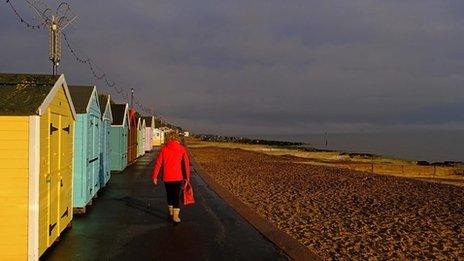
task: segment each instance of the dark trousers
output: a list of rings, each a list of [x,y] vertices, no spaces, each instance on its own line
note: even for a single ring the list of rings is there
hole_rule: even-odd
[[[175,182],[164,182],[166,190],[167,198],[168,205],[172,205],[175,208],[179,208],[180,204],[180,197],[181,187],[182,181],[179,181]]]

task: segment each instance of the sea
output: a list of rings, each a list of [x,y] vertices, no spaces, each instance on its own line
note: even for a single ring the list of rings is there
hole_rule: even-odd
[[[335,150],[344,152],[367,153],[400,159],[411,160],[418,160],[432,162],[440,162],[449,161],[464,162],[464,131],[453,131],[418,131],[384,132],[360,133],[327,133],[309,134],[287,135],[269,135],[247,136],[251,138],[257,138],[269,140],[304,142],[306,146],[320,149]]]

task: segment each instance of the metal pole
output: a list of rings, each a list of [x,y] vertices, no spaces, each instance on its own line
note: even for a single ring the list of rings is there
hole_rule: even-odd
[[[133,104],[134,94],[134,90],[135,89],[131,88],[131,105],[130,106],[133,110]]]
[[[327,132],[325,132],[325,146],[327,150],[328,145],[328,141]]]
[[[60,41],[59,34],[59,25],[53,14],[52,16],[51,23],[49,28],[50,32],[50,38],[49,43],[50,47],[49,54],[49,59],[51,60],[52,64],[52,72],[54,76],[57,72],[57,67],[59,64],[61,53]]]

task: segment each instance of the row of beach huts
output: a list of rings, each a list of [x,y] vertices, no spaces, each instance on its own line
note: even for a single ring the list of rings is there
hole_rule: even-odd
[[[98,191],[108,183],[112,172],[120,172],[155,146],[160,146],[164,141],[164,134],[167,130],[155,126],[155,116],[142,116],[127,104],[115,104],[109,95],[99,94],[96,86],[68,86],[64,75],[0,74],[0,256],[0,260],[37,260],[59,237],[62,232],[70,225],[75,212],[85,213],[86,208],[96,196]]]

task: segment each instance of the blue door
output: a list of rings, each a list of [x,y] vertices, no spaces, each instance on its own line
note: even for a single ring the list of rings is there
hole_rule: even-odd
[[[100,130],[101,125],[99,117],[91,114],[90,116],[90,120],[92,128],[92,140],[90,150],[91,151],[90,155],[91,155],[89,163],[90,165],[92,176],[94,194],[96,194],[100,188],[99,173],[99,166],[100,160],[99,162],[100,154]]]
[[[89,196],[89,198],[92,198],[95,192],[94,190],[93,171],[92,163],[93,155],[93,148],[94,135],[92,118],[90,116],[87,121],[88,126],[87,131],[87,142],[86,146],[87,150],[86,167],[87,181]]]

